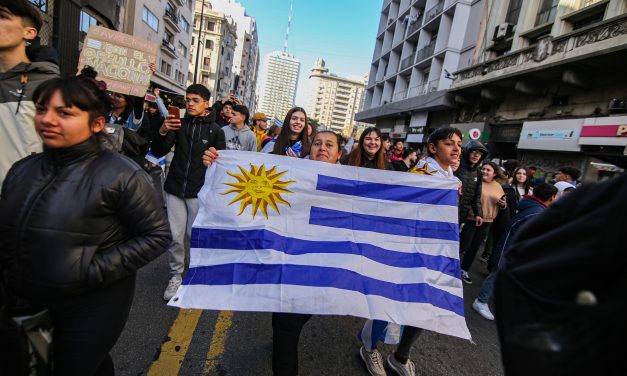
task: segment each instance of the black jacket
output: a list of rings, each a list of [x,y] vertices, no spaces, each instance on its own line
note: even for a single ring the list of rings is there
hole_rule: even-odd
[[[226,147],[224,133],[218,125],[210,121],[209,117],[186,117],[181,120],[181,130],[168,132],[164,137],[157,132],[153,135],[151,151],[154,156],[159,157],[166,155],[174,145],[175,147],[174,156],[164,186],[164,190],[173,195],[183,198],[196,198],[199,191],[204,183],[206,168],[201,161],[204,151],[211,147],[222,150]]]
[[[601,183],[585,185],[552,204],[548,208],[521,227],[502,257],[502,267],[497,276],[494,292],[497,324],[501,346],[505,375],[627,375],[627,362],[625,358],[625,336],[627,332],[627,302],[625,298],[627,287],[625,232],[627,220],[627,173]]]
[[[13,295],[26,299],[52,299],[88,291],[90,287],[106,285],[126,277],[164,252],[170,244],[171,237],[166,217],[149,177],[142,169],[126,157],[110,151],[101,151],[98,141],[90,139],[78,145],[64,149],[49,149],[21,160],[12,167],[4,183],[0,203],[0,273],[3,283]]]
[[[374,159],[369,159],[364,157],[362,160],[362,163],[360,167],[375,169],[377,169]],[[343,165],[348,165],[350,154],[347,154],[340,159],[340,163]],[[394,170],[392,166],[389,162],[385,161],[384,162],[385,168],[383,169],[387,170],[391,170],[390,171]]]
[[[460,180],[462,184],[462,195],[459,202],[459,221],[462,222],[466,220],[470,208],[476,216],[483,216],[481,204],[482,177],[480,169],[481,163],[487,154],[487,150],[481,142],[472,139],[469,143],[464,146],[459,167],[455,174]],[[482,157],[476,165],[472,167],[469,161],[469,153],[474,150],[478,150],[482,152]]]

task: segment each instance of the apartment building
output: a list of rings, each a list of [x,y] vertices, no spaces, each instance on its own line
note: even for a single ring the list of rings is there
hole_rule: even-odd
[[[584,180],[596,180],[621,171],[610,164],[627,160],[627,106],[627,77],[624,73],[627,56],[627,3],[623,0],[528,0],[512,0],[492,3],[486,7],[478,44],[471,66],[457,71],[451,92],[459,108],[457,126],[464,129],[473,128],[482,132],[482,139],[488,143],[493,155],[503,158],[517,158],[549,175],[562,165],[573,165],[586,172]]]
[[[451,73],[471,63],[484,9],[484,1],[442,0],[384,0],[374,50],[365,97],[363,111],[356,115],[356,120],[374,124],[395,140],[402,140],[414,144],[421,144],[427,127],[434,128],[451,122],[455,115],[455,104],[447,93],[452,81]]]
[[[196,1],[193,29],[192,42],[190,47],[191,51],[189,62],[189,69],[188,84],[201,83],[211,91],[213,101],[226,97],[233,88],[235,74],[233,68],[237,35],[237,26],[231,17],[214,9],[209,1]]]
[[[261,93],[259,103],[259,110],[267,115],[270,119],[277,118],[282,121],[290,108],[294,106],[295,98],[300,67],[300,61],[290,54],[286,52],[275,51],[266,55],[264,62],[264,71],[262,77]]]
[[[121,8],[120,17],[120,31],[129,34],[146,39],[161,46],[157,58],[157,70],[153,76],[152,81],[153,85],[167,92],[184,95],[186,89],[188,72],[189,47],[191,43],[191,32],[192,12],[195,0],[138,0],[125,2],[125,6]]]
[[[237,27],[237,44],[235,48],[233,63],[234,84],[233,88],[242,103],[252,109],[256,108],[256,90],[260,58],[259,53],[257,29],[256,18],[248,15],[244,6],[234,0],[212,0],[211,2],[214,10],[221,12],[233,18]]]
[[[355,120],[355,114],[360,111],[363,103],[363,93],[365,88],[366,80],[353,80],[346,78],[340,77],[334,74],[330,74],[324,60],[320,58],[315,61],[309,77],[311,90],[310,97],[310,102],[307,109],[309,117],[318,120],[320,125],[335,132],[351,134],[353,128],[359,124]]]

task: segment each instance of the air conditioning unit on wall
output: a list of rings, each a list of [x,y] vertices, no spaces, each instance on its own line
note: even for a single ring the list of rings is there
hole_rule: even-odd
[[[495,27],[494,35],[493,37],[493,41],[504,39],[512,35],[514,29],[514,25],[509,23],[503,23]]]

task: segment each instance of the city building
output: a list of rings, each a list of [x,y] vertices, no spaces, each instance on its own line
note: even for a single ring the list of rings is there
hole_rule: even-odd
[[[80,2],[65,0],[29,0],[33,5],[40,10],[42,16],[43,24],[38,37],[40,44],[54,47],[61,58],[59,62],[61,75],[76,75],[78,62],[82,44],[90,25],[98,25],[108,28],[117,30],[119,26],[118,16],[121,10],[118,1],[110,0],[87,0]]]
[[[366,90],[363,111],[356,115],[356,120],[375,124],[384,133],[396,140],[403,140],[412,144],[420,144],[427,127],[432,129],[441,125],[451,123],[455,116],[455,106],[447,92],[452,82],[451,73],[470,64],[480,27],[478,20],[482,19],[485,1],[433,0],[384,0],[375,45],[369,78]]]
[[[191,51],[189,62],[189,69],[188,84],[201,83],[210,90],[212,97],[212,102],[226,97],[233,88],[235,74],[233,68],[237,35],[237,26],[231,17],[212,8],[211,1],[196,1],[193,28]]]
[[[234,82],[232,88],[239,98],[242,103],[252,109],[256,108],[256,90],[260,57],[259,52],[256,19],[248,15],[245,9],[241,4],[234,0],[211,0],[213,9],[232,17],[237,27],[237,44],[235,48],[232,69],[234,76]]]
[[[363,103],[363,94],[366,82],[364,79],[360,80],[353,80],[346,78],[339,77],[329,73],[329,69],[325,65],[325,60],[318,58],[315,62],[314,66],[309,77],[311,90],[310,99],[310,103],[307,109],[309,117],[317,120],[321,126],[339,133],[348,133],[345,135],[350,135],[354,127],[358,125],[354,118],[355,114],[360,111]]]
[[[294,105],[300,66],[300,61],[286,52],[275,51],[266,55],[263,66],[264,70],[262,75],[261,92],[259,103],[259,110],[267,115],[270,119],[277,118],[283,121],[285,115]]]
[[[486,7],[478,44],[470,66],[454,72],[455,79],[450,91],[459,107],[456,125],[461,128],[478,130],[488,145],[493,156],[505,159],[516,158],[526,165],[537,167],[539,174],[550,175],[563,165],[573,165],[584,171],[584,180],[598,180],[620,171],[612,163],[627,161],[627,77],[624,73],[627,59],[627,2],[620,0],[581,0],[563,1],[553,0],[531,1],[511,0],[491,3],[492,7]]]
[[[166,92],[184,94],[187,83],[188,71],[189,47],[191,43],[193,0],[139,0],[125,2],[120,12],[120,26],[119,31],[145,39],[157,44],[160,48],[157,58],[157,69],[152,78],[152,84]]]

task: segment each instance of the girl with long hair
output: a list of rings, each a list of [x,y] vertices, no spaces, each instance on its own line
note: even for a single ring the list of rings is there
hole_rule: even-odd
[[[301,158],[309,154],[310,148],[310,144],[307,131],[307,125],[308,121],[306,111],[300,107],[294,107],[288,111],[285,117],[281,131],[277,138],[268,142],[261,151],[262,152]]]
[[[358,145],[350,154],[342,159],[341,163],[346,165],[386,170],[392,170],[391,165],[385,160],[385,153],[382,144],[382,135],[380,130],[375,127],[370,127],[363,131],[360,137]]]
[[[526,168],[521,166],[515,169],[512,178],[512,185],[515,189],[516,197],[516,202],[520,201],[521,197],[525,195],[532,194],[531,180],[529,172]]]

